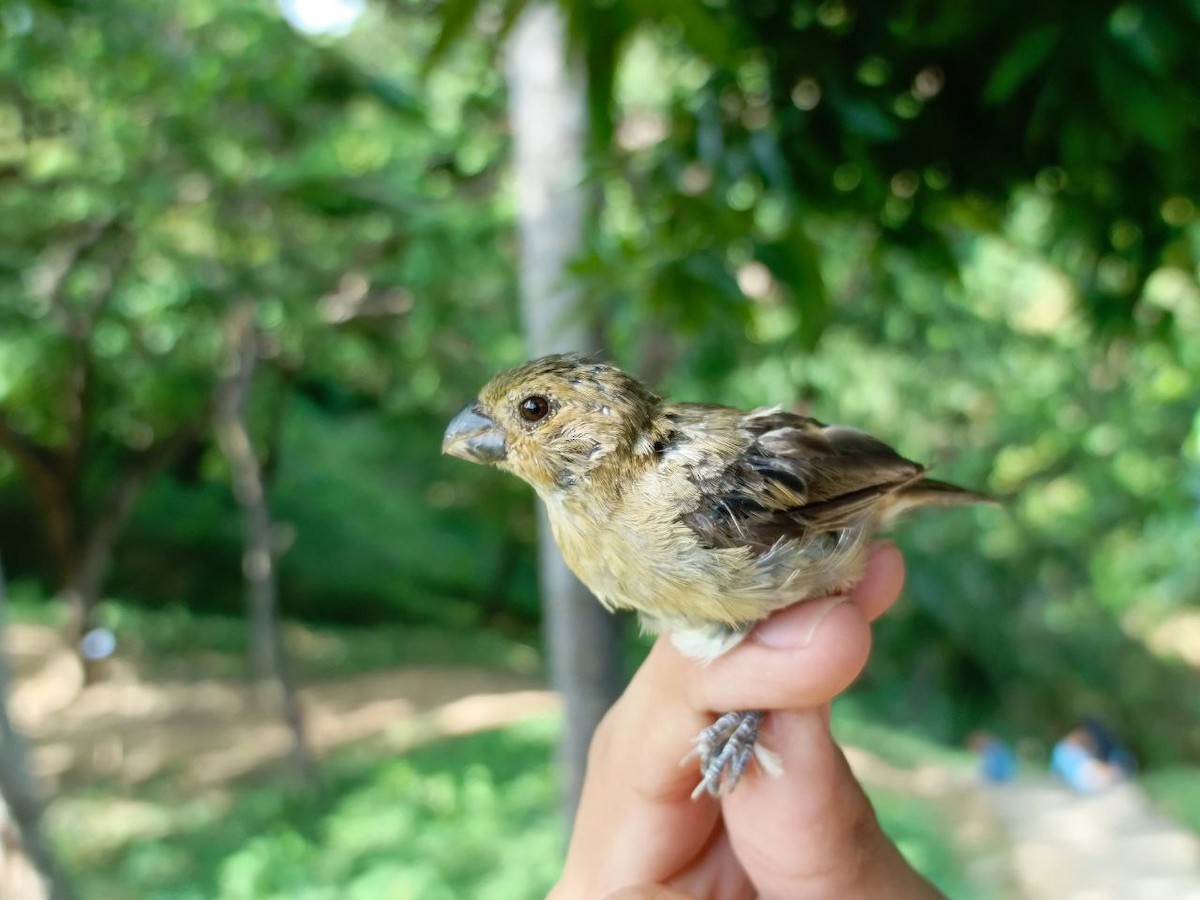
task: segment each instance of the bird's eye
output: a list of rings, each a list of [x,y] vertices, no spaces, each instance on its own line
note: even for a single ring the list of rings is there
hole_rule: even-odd
[[[520,401],[519,410],[521,418],[528,422],[537,422],[544,418],[549,412],[549,401],[542,395],[530,395]]]

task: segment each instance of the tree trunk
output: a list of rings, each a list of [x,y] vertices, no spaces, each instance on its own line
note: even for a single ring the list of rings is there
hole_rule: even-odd
[[[0,897],[16,900],[67,900],[71,895],[70,887],[61,869],[41,835],[42,803],[29,768],[24,740],[11,721],[7,706],[10,677],[4,650],[5,643],[6,597],[4,574],[0,568]]]
[[[62,485],[61,490],[48,498],[47,516],[51,535],[67,535],[68,541],[54,540],[61,576],[60,596],[69,609],[67,639],[81,655],[85,684],[94,681],[97,671],[95,660],[82,653],[81,642],[84,636],[95,627],[94,615],[117,544],[145,486],[199,431],[199,418],[129,460],[116,476],[111,489],[99,502],[97,514],[89,522],[79,509],[80,504],[56,503],[56,499],[69,497],[76,493],[71,485]]]
[[[160,456],[148,457],[120,474],[114,487],[104,501],[100,516],[85,530],[81,525],[76,531],[83,539],[71,562],[62,594],[70,612],[68,636],[78,651],[84,636],[95,627],[94,615],[117,542],[147,481],[169,457],[169,452]],[[85,684],[94,681],[96,676],[95,660],[81,653]]]
[[[314,783],[318,777],[315,763],[307,743],[303,711],[284,656],[278,617],[278,591],[272,520],[265,492],[262,468],[251,441],[246,406],[258,355],[258,338],[253,319],[253,307],[248,303],[240,307],[231,318],[229,330],[229,369],[218,393],[214,419],[218,440],[230,468],[235,496],[241,511],[243,534],[243,563],[251,637],[250,667],[255,701],[267,709],[280,710],[292,736],[291,758],[297,772],[304,781]]]
[[[571,350],[586,352],[597,349],[596,329],[584,313],[578,291],[568,284],[566,266],[582,249],[584,225],[590,202],[583,182],[586,111],[585,84],[578,70],[568,62],[564,25],[560,11],[549,3],[534,3],[523,13],[513,31],[508,48],[506,70],[514,145],[520,243],[520,284],[528,350],[532,356]],[[621,689],[619,622],[607,614],[565,565],[551,536],[543,509],[539,519],[539,577],[552,682],[564,699],[566,710],[565,734],[559,751],[564,783],[564,812],[572,822],[582,786],[588,748],[594,728]]]

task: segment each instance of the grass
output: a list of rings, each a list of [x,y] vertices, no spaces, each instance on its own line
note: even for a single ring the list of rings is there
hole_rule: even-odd
[[[532,721],[498,731],[438,742],[394,759],[361,748],[344,752],[325,762],[323,790],[317,795],[269,781],[239,784],[235,792],[213,792],[200,797],[179,796],[177,784],[162,780],[130,796],[117,785],[101,785],[56,803],[49,822],[88,900],[342,900],[377,898],[436,900],[464,897],[498,900],[543,897],[557,874],[565,839],[557,815],[557,786],[549,760],[557,727],[551,721]]]
[[[875,788],[867,791],[885,832],[891,837],[909,863],[940,889],[947,897],[983,899],[990,896],[986,887],[972,882],[953,842],[954,823],[946,810],[927,799],[895,791]]]
[[[1175,766],[1145,773],[1139,776],[1139,781],[1152,798],[1162,809],[1194,831],[1200,834],[1200,766]]]
[[[833,708],[832,728],[840,741],[868,748],[886,761],[894,765],[909,768],[927,764],[936,764],[957,768],[971,767],[975,762],[969,752],[940,744],[915,732],[878,724],[869,713],[869,705],[861,701],[861,695],[853,693],[841,698]]]
[[[532,644],[483,629],[448,630],[429,627],[396,625],[368,627],[340,626],[287,622],[283,630],[288,657],[303,682],[334,679],[385,668],[412,665],[478,665],[533,675],[541,669],[540,650]],[[245,617],[194,613],[181,605],[153,611],[137,605],[107,600],[97,609],[97,622],[115,631],[119,656],[134,663],[145,678],[239,678],[245,675],[248,634]],[[61,604],[49,603],[30,582],[17,582],[12,586],[9,613],[11,620],[62,628],[66,613]]]

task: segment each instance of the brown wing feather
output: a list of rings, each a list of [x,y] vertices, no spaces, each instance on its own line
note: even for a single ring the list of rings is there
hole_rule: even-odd
[[[780,411],[766,411],[723,420],[724,426],[738,432],[742,451],[721,469],[693,470],[691,476],[700,496],[699,504],[681,517],[707,547],[746,546],[762,554],[783,539],[804,539],[826,532],[835,538],[837,530],[851,525],[873,507],[890,502],[890,495],[910,497],[913,505],[924,502],[918,486],[923,483],[925,467],[903,457],[879,439],[850,428],[825,425],[814,419]],[[692,440],[701,441],[708,436],[700,433],[713,421],[710,408],[704,416],[677,413],[674,434],[665,446],[682,449]],[[943,495],[958,490],[935,482]],[[976,499],[964,491],[964,499]]]

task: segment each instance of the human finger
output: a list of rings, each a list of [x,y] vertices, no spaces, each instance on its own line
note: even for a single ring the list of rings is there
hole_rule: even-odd
[[[868,621],[875,621],[896,602],[902,589],[905,577],[905,567],[903,555],[892,541],[878,541],[871,547],[862,577],[850,592],[850,597],[862,610]]]
[[[710,717],[686,703],[685,683],[695,664],[678,655],[665,638],[659,640],[623,694],[601,723],[591,743],[587,774],[562,880],[553,898],[599,898],[630,884],[664,884],[672,875],[686,868],[709,840],[719,818],[719,806],[710,798],[690,799],[699,774],[694,761],[680,762]]]
[[[822,708],[774,712],[764,724],[760,737],[779,757],[781,773],[772,777],[747,777],[723,801],[725,823],[737,858],[762,896],[797,896],[803,887],[810,896],[845,896],[846,881],[853,876],[868,838],[873,838],[878,829],[872,809],[831,736]]]
[[[824,709],[778,711],[767,719],[762,735],[779,756],[781,773],[775,778],[748,778],[722,800],[725,832],[742,869],[762,897],[892,897],[907,900],[945,900],[944,896],[909,865],[893,842],[884,833],[870,803],[831,734]]]
[[[871,643],[869,624],[862,610],[844,595],[802,603],[776,614],[755,629],[747,640],[732,651],[708,665],[696,667],[684,684],[690,705],[698,711],[723,712],[734,710],[811,708],[828,702],[855,680],[866,663]]]

